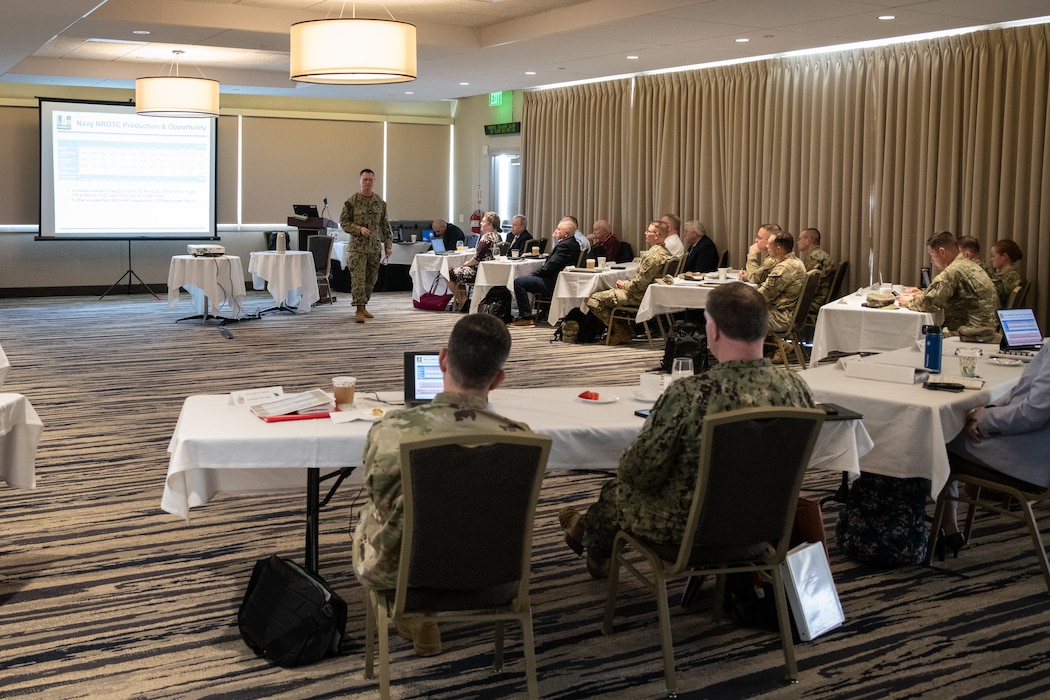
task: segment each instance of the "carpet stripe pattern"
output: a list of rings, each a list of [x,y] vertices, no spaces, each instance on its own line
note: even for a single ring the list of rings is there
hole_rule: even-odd
[[[342,301],[301,316],[278,314],[230,326],[230,341],[209,325],[173,321],[189,313],[187,300],[173,309],[147,295],[0,300],[0,342],[13,366],[3,390],[27,394],[45,422],[34,490],[0,489],[0,692],[6,698],[378,698],[377,683],[363,678],[363,602],[352,572],[347,530],[364,498],[358,488],[343,488],[321,517],[321,572],[350,605],[346,654],[302,669],[281,669],[255,657],[241,641],[234,620],[253,562],[275,552],[301,561],[304,517],[301,493],[221,495],[193,512],[190,524],[159,510],[167,462],[167,444],[185,396],[278,384],[290,391],[328,385],[333,374],[355,374],[361,392],[400,387],[402,350],[440,348],[458,316],[414,310],[407,292],[373,297],[374,322],[353,324],[353,307]],[[1050,695],[1050,603],[1024,528],[994,516],[982,521],[978,539],[955,559],[927,568],[874,569],[843,558],[830,538],[832,564],[847,623],[813,642],[796,644],[800,684],[782,685],[783,659],[777,635],[710,618],[710,582],[693,610],[677,607],[677,589],[670,590],[680,696],[701,698],[883,698],[887,697],[1020,698]],[[607,474],[566,471],[546,478],[536,519],[532,595],[540,690],[548,698],[648,698],[664,694],[654,600],[632,581],[622,580],[614,636],[600,634],[604,587],[563,544],[556,517],[562,505],[591,503]],[[523,697],[525,689],[519,630],[508,625],[506,667],[491,671],[492,633],[474,626],[449,624],[442,630],[446,654],[418,660],[405,642],[392,642],[395,698]],[[551,345],[549,327],[514,328],[507,387],[629,383],[659,362],[660,352],[640,340],[628,347]],[[808,474],[804,491],[816,499],[835,490],[836,474]],[[271,306],[265,293],[249,293],[248,312]],[[834,532],[834,507],[824,513],[830,537]]]

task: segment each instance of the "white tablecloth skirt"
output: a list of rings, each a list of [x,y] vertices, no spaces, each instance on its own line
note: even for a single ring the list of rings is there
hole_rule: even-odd
[[[319,293],[313,259],[313,255],[309,252],[287,251],[286,253],[268,252],[253,252],[250,256],[249,271],[252,275],[254,288],[260,290],[267,287],[276,303],[295,308],[297,314],[309,313],[313,304],[319,300]]]
[[[35,488],[35,459],[37,446],[43,429],[43,424],[31,403],[23,395],[10,393],[0,393],[0,478],[13,488]]]

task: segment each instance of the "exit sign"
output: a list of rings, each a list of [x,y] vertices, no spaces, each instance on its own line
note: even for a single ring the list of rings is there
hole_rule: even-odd
[[[491,92],[489,95],[489,105],[490,107],[503,105],[503,90],[498,92]]]

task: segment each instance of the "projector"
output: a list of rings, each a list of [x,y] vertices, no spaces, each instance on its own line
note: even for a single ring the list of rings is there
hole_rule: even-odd
[[[188,254],[198,257],[217,257],[225,255],[225,250],[224,246],[218,245],[197,245],[191,244],[187,246]]]

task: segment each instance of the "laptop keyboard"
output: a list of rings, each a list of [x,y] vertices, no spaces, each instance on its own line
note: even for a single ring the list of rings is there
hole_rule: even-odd
[[[1018,360],[1025,362],[1030,362],[1035,356],[1038,351],[1026,350],[1003,350],[990,354],[991,359],[992,358]]]

